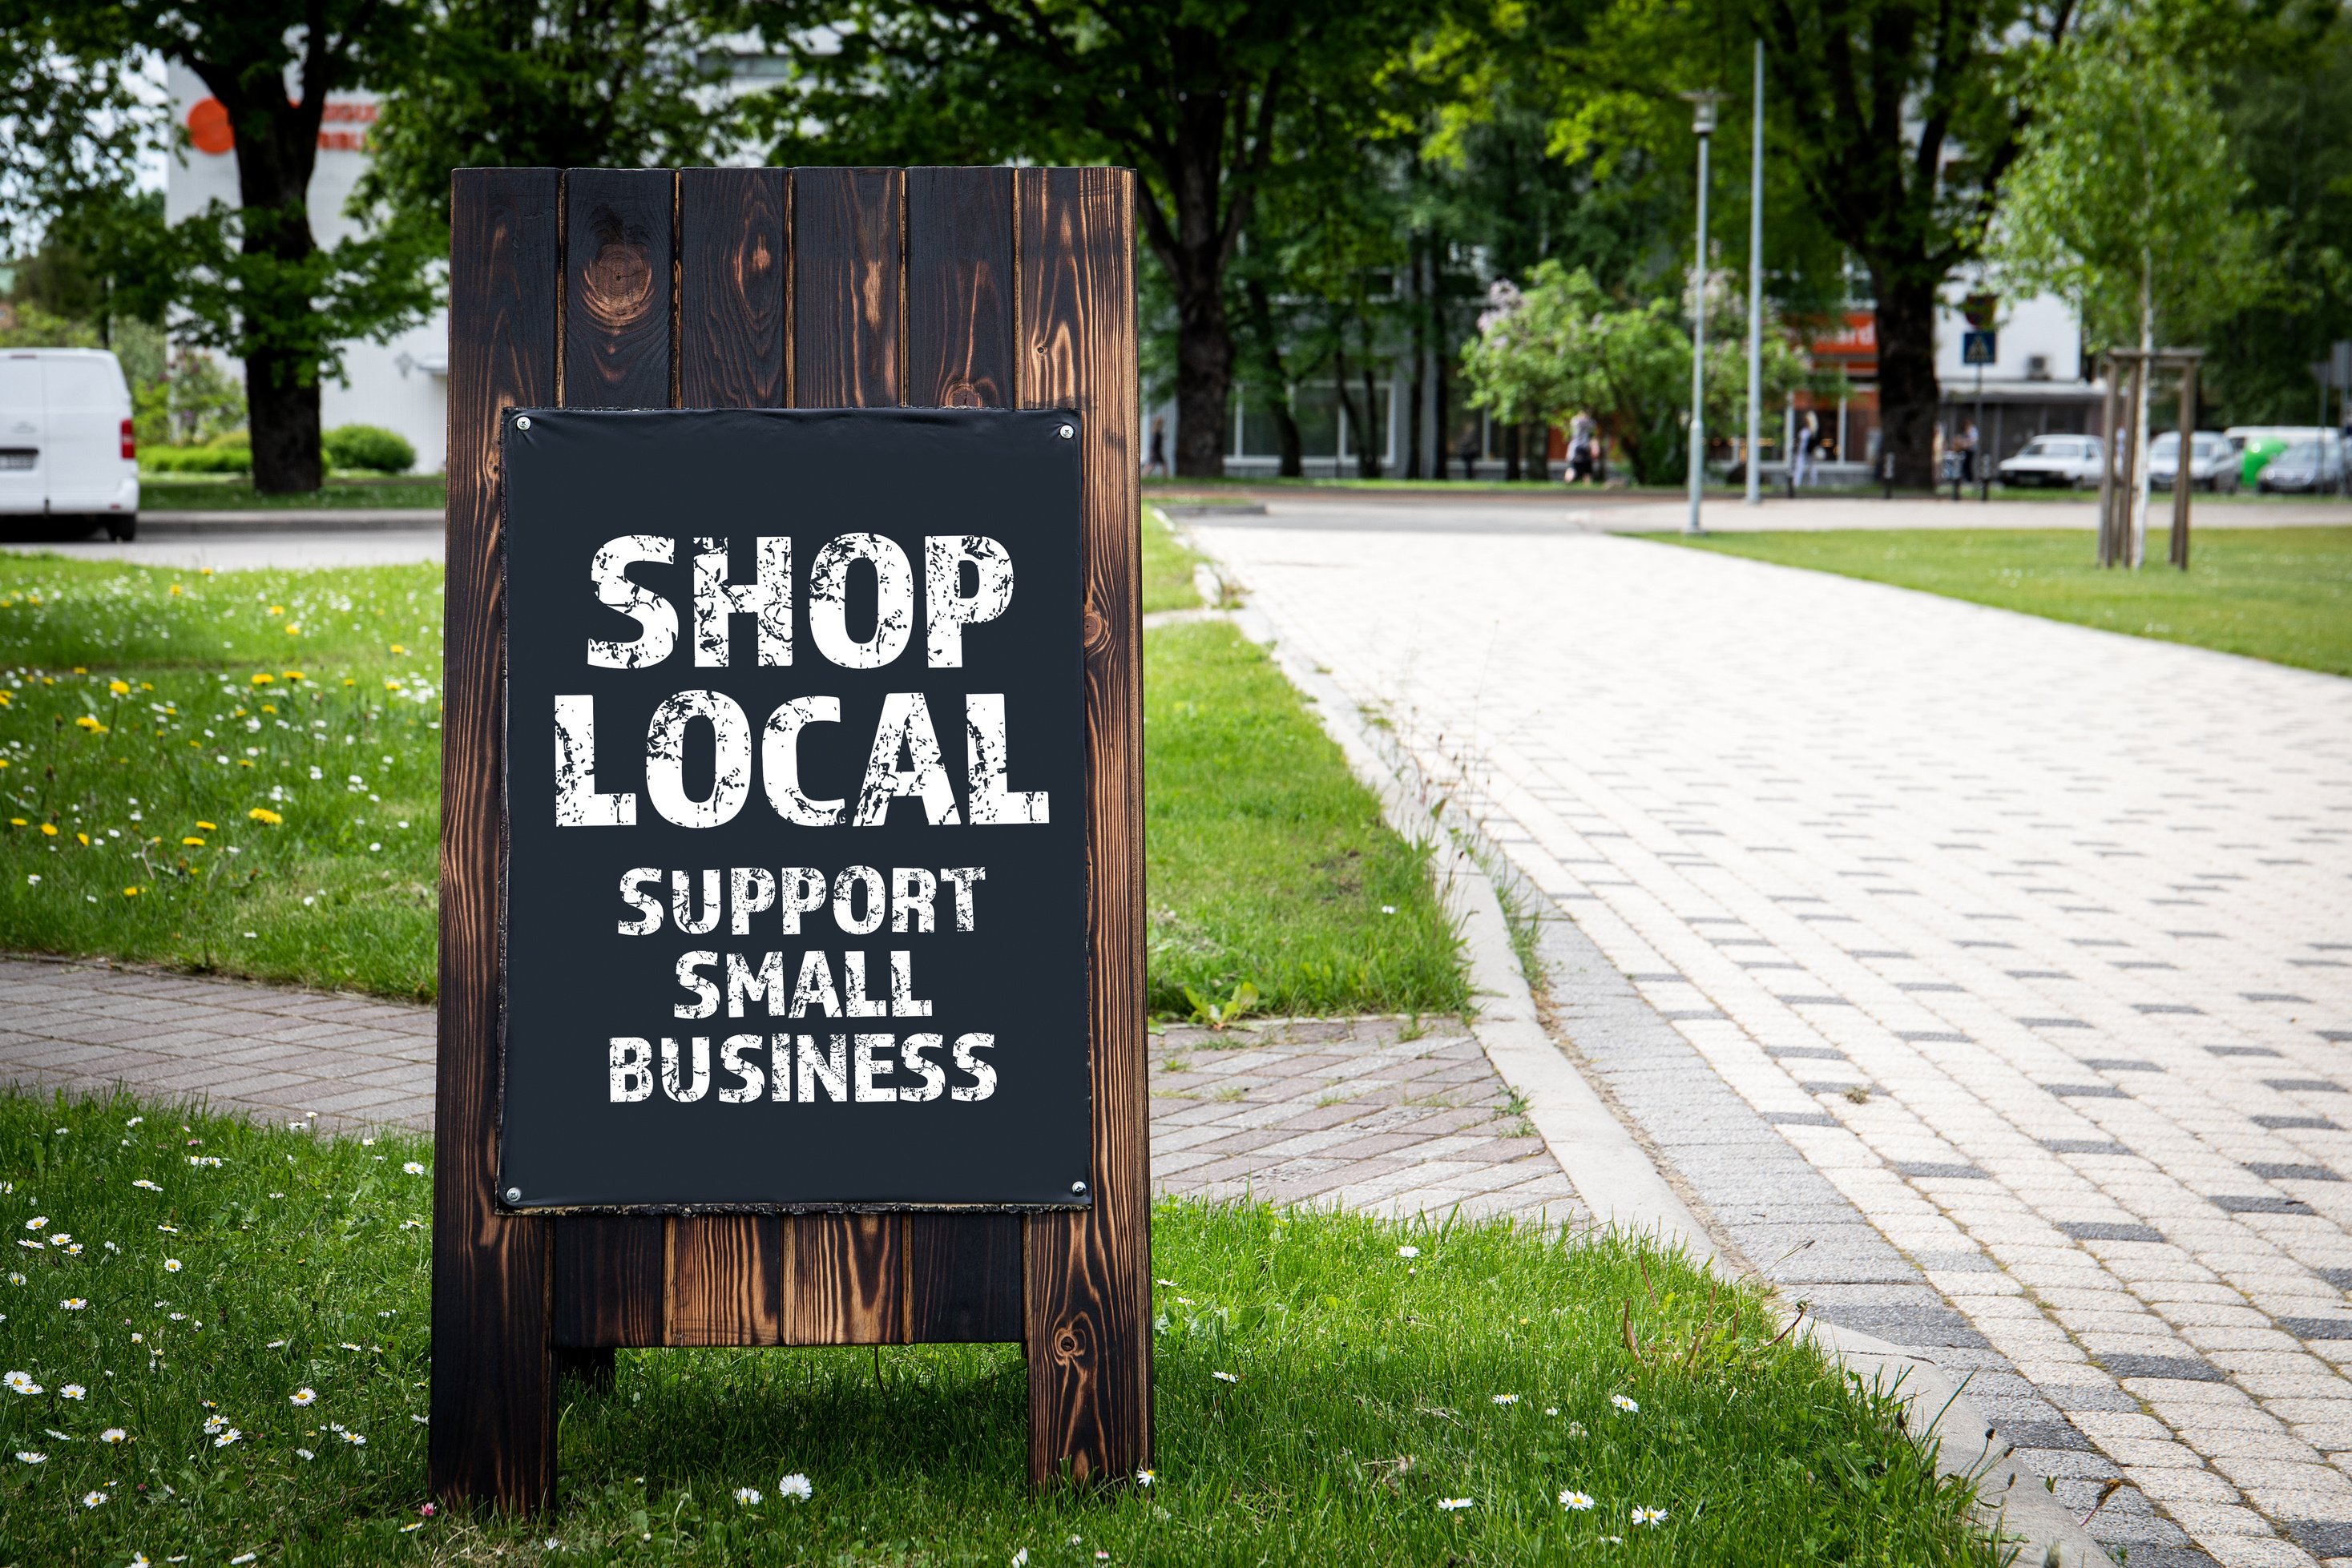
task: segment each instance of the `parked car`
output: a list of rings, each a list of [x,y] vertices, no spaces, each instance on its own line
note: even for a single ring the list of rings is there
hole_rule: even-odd
[[[140,497],[130,394],[120,363],[111,352],[91,350],[39,349],[0,351],[0,520],[42,517],[80,532],[103,527],[111,538],[127,540],[135,535]]]
[[[2074,487],[2098,485],[2104,452],[2100,437],[2078,434],[2053,434],[2035,437],[2018,455],[1998,465],[1997,474],[2003,486]]]
[[[2324,436],[2293,442],[2264,465],[2257,484],[2263,493],[2342,494],[2347,486],[2346,455],[2341,435],[2327,432]]]
[[[2323,426],[2232,426],[2224,433],[2241,453],[2241,483],[2259,487],[2259,480],[2265,465],[2293,444],[2305,441],[2336,442],[2340,448],[2340,434]]]
[[[2235,493],[2241,486],[2242,455],[2238,447],[2224,434],[2199,431],[2192,435],[2190,460],[2190,486],[2222,493]],[[2149,484],[2153,489],[2170,490],[2179,464],[2179,432],[2168,431],[2155,435],[2150,444],[2148,465]]]

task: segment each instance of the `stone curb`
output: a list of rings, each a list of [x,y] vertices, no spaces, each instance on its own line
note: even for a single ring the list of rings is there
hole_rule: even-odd
[[[1433,844],[1433,871],[1445,904],[1455,912],[1480,1008],[1471,1029],[1497,1072],[1528,1104],[1528,1115],[1596,1219],[1683,1249],[1702,1266],[1717,1262],[1717,1250],[1702,1224],[1541,1025],[1493,883],[1454,829],[1404,780],[1414,774],[1409,758],[1385,755],[1335,680],[1282,643],[1264,614],[1246,605],[1229,613],[1235,626],[1267,653],[1310,702],[1360,779],[1374,791],[1390,823],[1412,842]],[[2112,1562],[2083,1524],[2048,1493],[1959,1388],[1931,1363],[1874,1337],[1826,1322],[1807,1320],[1799,1331],[1826,1355],[1870,1386],[1903,1399],[1906,1431],[1933,1458],[1940,1474],[1963,1474],[1977,1483],[1979,1521],[2005,1539],[2022,1543],[2016,1568],[2085,1568]],[[1234,586],[1204,564],[1201,594],[1213,604],[1230,598]]]
[[[324,509],[169,510],[143,511],[139,515],[139,534],[176,537],[289,532],[380,531],[388,529],[442,528],[446,516],[441,508],[354,508]]]

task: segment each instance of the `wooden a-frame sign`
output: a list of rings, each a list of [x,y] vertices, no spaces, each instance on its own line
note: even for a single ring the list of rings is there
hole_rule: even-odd
[[[1117,169],[461,170],[453,176],[444,783],[430,1467],[436,1494],[528,1511],[554,1501],[558,1375],[610,1377],[615,1347],[1020,1342],[1028,1353],[1032,1479],[1117,1478],[1150,1463],[1151,1430],[1132,174]],[[1046,1007],[986,944],[996,911],[1058,982]],[[892,583],[929,627],[892,612]]]

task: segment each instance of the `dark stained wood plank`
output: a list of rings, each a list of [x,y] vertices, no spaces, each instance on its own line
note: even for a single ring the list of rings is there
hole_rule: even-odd
[[[563,285],[564,358],[558,402],[571,408],[666,407],[671,402],[673,349],[672,278],[674,175],[667,170],[573,170],[566,177]],[[665,1343],[667,1222],[657,1216],[586,1216],[558,1218],[553,1305],[558,1343],[579,1346],[658,1345]]]
[[[779,407],[785,402],[785,174],[781,169],[692,169],[679,172],[679,407]]]
[[[1094,968],[1089,1007],[1094,1204],[1087,1211],[1032,1217],[1027,1223],[1025,1256],[1032,1480],[1112,1479],[1150,1464],[1151,1447],[1149,1155],[1146,1085],[1139,514],[1131,172],[1108,169],[1053,169],[1017,173],[1021,404],[1078,411],[1085,442],[1085,623],[1088,764],[1089,926]]]
[[[907,171],[907,382],[904,402],[912,406],[1006,407],[1012,404],[1014,365],[1014,267],[1012,169],[916,168]]]
[[[776,406],[783,401],[785,360],[786,184],[783,170],[685,170],[678,172],[678,396],[680,407]],[[723,1216],[675,1218],[666,1225],[666,1264],[658,1278],[664,1343],[684,1345],[773,1344],[780,1336],[779,1283],[785,1253],[784,1227],[772,1218]]]
[[[552,1502],[556,1456],[547,1301],[550,1227],[541,1219],[504,1216],[497,1206],[500,884],[501,706],[499,433],[504,409],[551,402],[557,379],[556,293],[561,178],[555,170],[467,170],[453,174],[447,522],[440,946],[432,1312],[435,1355],[428,1440],[428,1484],[441,1497],[530,1511]]]
[[[1015,378],[1015,298],[1013,171],[1001,168],[917,168],[906,172],[906,402],[915,406],[1003,407],[1012,403]],[[911,1214],[905,1220],[908,1341],[1017,1341],[1023,1336],[1021,1221],[1013,1216]]]
[[[950,1215],[916,1213],[906,1217],[908,1341],[915,1343],[969,1342],[1016,1342],[1024,1339],[1023,1287],[1023,1221],[1014,1215]]]
[[[672,249],[673,173],[659,170],[573,170],[566,178],[563,406],[580,408],[665,408],[671,404]]]
[[[583,1215],[554,1219],[552,1334],[558,1347],[642,1347],[664,1343],[665,1239],[663,1222],[658,1218]]]
[[[791,172],[789,325],[792,407],[894,406],[900,402],[904,172],[894,169],[796,169]],[[902,1343],[906,1340],[904,1221],[898,1215],[808,1215],[790,1219],[781,1290],[785,1343]]]
[[[779,1289],[783,1241],[782,1221],[772,1215],[679,1217],[669,1221],[665,1317],[666,1343],[674,1345],[778,1344],[782,1338]]]
[[[903,1233],[904,1217],[895,1213],[805,1215],[792,1220],[782,1280],[782,1343],[793,1344],[898,1343],[906,1342]]]
[[[892,406],[901,402],[902,208],[904,172],[897,169],[799,169],[793,171],[792,208],[793,297],[792,406],[806,408]]]

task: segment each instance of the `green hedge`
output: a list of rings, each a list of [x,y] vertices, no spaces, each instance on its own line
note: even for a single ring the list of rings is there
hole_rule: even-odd
[[[326,432],[321,442],[329,467],[339,470],[371,470],[391,475],[406,472],[416,463],[414,446],[399,434],[384,428],[361,424],[347,424]]]
[[[152,473],[237,473],[248,471],[252,465],[249,434],[242,430],[223,434],[204,444],[192,446],[146,446],[139,453],[141,468]]]

